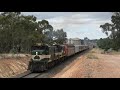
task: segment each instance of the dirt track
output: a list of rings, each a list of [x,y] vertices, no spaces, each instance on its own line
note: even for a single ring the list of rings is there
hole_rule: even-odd
[[[82,57],[79,57],[67,66],[62,70],[61,71],[61,72],[53,76],[53,78],[120,78],[120,57],[119,53],[118,55],[111,55],[101,54],[101,51],[97,49],[93,49],[93,50],[86,54],[81,56]],[[88,55],[94,56],[98,58],[88,58]]]

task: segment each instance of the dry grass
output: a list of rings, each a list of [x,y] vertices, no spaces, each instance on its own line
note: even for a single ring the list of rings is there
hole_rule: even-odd
[[[95,54],[100,52],[102,50],[97,49],[99,48],[95,48],[93,49],[88,53],[86,57],[88,58],[86,59],[98,59],[98,58]]]
[[[89,53],[96,53],[96,49],[94,49],[96,48],[92,49]]]
[[[89,53],[87,56],[87,59],[98,59],[98,57],[93,54]]]
[[[115,55],[120,55],[120,50],[119,52],[115,51],[112,51],[108,54]]]
[[[105,50],[98,48],[94,48],[88,53],[97,53],[102,54],[100,53],[104,51]]]
[[[0,59],[10,59],[14,58],[17,59],[28,57],[31,55],[27,54],[0,54]]]
[[[90,53],[94,53],[96,52],[92,50]]]
[[[101,54],[105,54],[112,55],[120,55],[120,51],[118,51],[118,52],[113,50],[109,52],[106,51],[106,53],[102,48],[101,50]]]

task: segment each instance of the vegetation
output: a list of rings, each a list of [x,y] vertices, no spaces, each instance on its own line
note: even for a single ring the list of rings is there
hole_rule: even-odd
[[[90,52],[87,56],[88,59],[98,59],[98,57],[91,53]]]
[[[97,43],[99,47],[99,48],[104,49],[106,51],[111,48],[113,47],[113,43],[111,39],[107,38],[102,39],[102,37]]]
[[[16,52],[26,53],[30,52],[31,46],[37,43],[39,43],[52,44],[56,42],[57,43],[63,43],[66,39],[66,32],[63,31],[63,29],[57,30],[53,30],[52,24],[51,26],[47,20],[37,21],[39,22],[35,21],[38,19],[35,16],[31,15],[26,16],[21,14],[20,12],[4,12],[0,14],[0,53],[10,53],[8,52],[18,53]],[[55,40],[52,38],[56,37],[56,39]]]
[[[63,31],[63,29],[59,29],[61,30],[54,31],[54,42],[55,42],[59,44],[62,44],[68,39],[66,38],[67,36],[66,32]]]
[[[88,54],[87,55],[87,59],[98,59],[98,58],[95,53],[98,53],[98,51],[101,51],[97,48],[93,48],[95,49],[90,50]]]
[[[102,39],[102,38],[98,41],[98,45],[99,47],[104,49],[107,50],[111,48],[114,50],[118,51],[120,48],[120,12],[114,12],[111,18],[111,22],[113,23],[105,23],[104,25],[100,25],[100,29],[101,27],[103,32],[104,33],[109,37],[107,38]],[[109,34],[110,32],[110,36]]]

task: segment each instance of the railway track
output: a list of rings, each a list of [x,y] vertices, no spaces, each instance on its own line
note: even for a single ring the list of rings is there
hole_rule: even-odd
[[[42,74],[43,73],[31,73],[27,75],[20,78],[36,78]]]
[[[26,76],[32,73],[28,70],[29,71],[27,71],[23,73],[19,74],[16,76],[10,77],[13,78],[21,78]]]
[[[49,77],[48,74],[52,72],[50,71],[55,71],[52,69],[59,67],[57,66],[62,65],[60,64],[58,65],[56,65],[52,68],[51,68],[47,71],[39,73],[32,73],[29,71],[27,71],[14,77],[11,78],[48,78]],[[91,49],[84,51],[74,56],[69,58],[69,60],[70,60],[75,59],[75,58],[84,54],[90,51]],[[68,60],[64,60],[66,61],[63,61],[63,63],[67,62]]]
[[[29,71],[27,71],[16,76],[10,77],[13,78],[36,78],[43,74],[44,73],[33,73],[28,70]]]

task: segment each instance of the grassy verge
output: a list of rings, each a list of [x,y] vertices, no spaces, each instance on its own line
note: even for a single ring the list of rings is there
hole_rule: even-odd
[[[87,55],[87,59],[98,59],[98,57],[94,54],[99,52],[101,51],[97,48],[95,48],[91,50]]]
[[[0,54],[0,59],[4,59],[17,58],[17,59],[20,58],[29,57],[31,55],[29,54],[14,54],[8,53],[10,54]]]
[[[91,53],[90,52],[87,56],[87,59],[98,59],[98,57]]]

